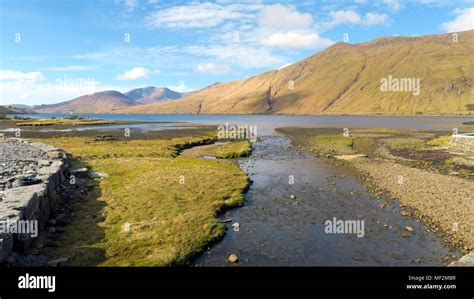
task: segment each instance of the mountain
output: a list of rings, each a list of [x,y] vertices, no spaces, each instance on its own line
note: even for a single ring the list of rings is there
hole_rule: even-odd
[[[15,105],[1,106],[0,104],[0,114],[17,114],[34,113],[33,111],[28,108],[26,108],[30,106],[22,105]],[[18,107],[21,106],[23,107]]]
[[[406,115],[429,114],[473,114],[474,108],[474,30],[457,33],[457,42],[452,34],[431,35],[418,37],[391,37],[379,38],[369,42],[357,44],[338,43],[303,60],[279,70],[271,71],[245,79],[213,85],[177,100],[124,108],[113,112],[120,113],[171,113],[270,114],[399,114]],[[403,85],[410,91],[402,91]]]
[[[35,106],[34,110],[39,113],[67,113],[71,112],[80,113],[106,113],[116,109],[136,105],[136,103],[125,95],[117,91],[109,90],[111,91],[104,91],[78,97],[68,101],[50,105]]]
[[[167,88],[146,87],[130,90],[124,94],[113,90],[98,92],[88,95],[81,96],[68,101],[55,104],[37,106],[33,107],[34,111],[41,113],[67,113],[71,112],[78,113],[108,113],[118,109],[151,103],[156,103],[165,100],[181,98],[182,94],[171,90]]]
[[[181,93],[173,91],[168,88],[164,87],[165,88],[159,88],[150,86],[150,87],[139,88],[131,90],[125,93],[126,96],[138,103],[143,104],[148,104],[160,102],[166,100],[170,100],[179,99],[183,96]]]
[[[0,106],[0,114],[13,114],[17,112],[11,108],[9,108],[5,106]]]
[[[32,109],[32,106],[21,104],[12,104],[7,106],[12,107],[18,109]]]

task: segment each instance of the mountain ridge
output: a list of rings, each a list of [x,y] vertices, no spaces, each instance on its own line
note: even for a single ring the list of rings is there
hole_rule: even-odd
[[[164,100],[171,99],[175,100],[181,98],[182,94],[167,88],[159,88],[151,86],[133,89],[125,93],[113,90],[102,91],[77,97],[70,100],[54,104],[36,106],[32,107],[34,111],[40,113],[109,113],[115,110],[127,107],[136,106],[153,103],[157,103]]]
[[[117,109],[112,113],[164,113],[217,114],[377,114],[416,115],[420,114],[439,115],[451,114],[468,115],[472,114],[471,107],[474,101],[474,30],[458,32],[458,42],[454,41],[453,33],[410,37],[401,37],[395,36],[379,38],[359,44],[337,43],[300,61],[279,70],[273,70],[244,79],[211,85],[175,101],[165,101],[154,104]],[[420,79],[420,95],[402,91],[381,91],[381,81],[390,77],[400,80]],[[295,88],[289,87],[292,80]]]

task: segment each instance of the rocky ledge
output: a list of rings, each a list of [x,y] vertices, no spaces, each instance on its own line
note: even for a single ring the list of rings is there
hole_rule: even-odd
[[[11,259],[12,256],[17,256],[27,249],[35,236],[30,233],[26,234],[22,231],[18,233],[12,232],[11,226],[20,223],[35,223],[38,231],[42,230],[48,222],[52,209],[56,202],[60,200],[60,186],[66,179],[67,164],[65,163],[66,155],[64,151],[52,146],[15,138],[5,138],[0,141],[0,259],[0,263],[15,264]]]

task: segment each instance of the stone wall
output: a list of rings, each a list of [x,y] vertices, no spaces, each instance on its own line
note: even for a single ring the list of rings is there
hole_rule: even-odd
[[[59,188],[66,178],[67,165],[65,161],[67,155],[60,149],[47,145],[14,138],[0,140],[0,222],[4,224],[9,223],[17,223],[21,220],[37,220],[38,232],[44,228],[48,221],[53,207],[60,198]],[[32,234],[10,233],[0,232],[0,263],[4,262],[14,253],[22,253],[30,244],[32,240]]]
[[[463,134],[453,135],[451,141],[451,148],[455,150],[464,152],[469,153],[474,153],[474,133],[470,133],[472,134]]]

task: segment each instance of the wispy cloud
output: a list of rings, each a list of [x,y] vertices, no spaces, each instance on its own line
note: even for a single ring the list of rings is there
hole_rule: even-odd
[[[94,65],[72,65],[70,66],[51,67],[48,67],[44,68],[45,70],[52,71],[87,71],[94,70],[98,67]]]
[[[40,72],[38,71],[25,73],[25,72],[10,70],[2,70],[4,69],[0,70],[0,80],[3,81],[14,81],[29,82],[34,83],[39,81],[46,80],[45,76]]]
[[[223,74],[228,73],[231,69],[229,66],[212,62],[208,62],[206,63],[201,63],[196,66],[196,70],[201,73],[218,74]]]
[[[441,26],[442,29],[447,32],[455,32],[469,30],[474,29],[474,7],[470,7],[472,8],[461,9],[457,9],[453,12],[456,16],[454,20],[447,22],[443,23]]]
[[[339,10],[337,11],[333,11],[329,12],[330,20],[324,23],[324,28],[329,29],[339,25],[345,24],[349,24],[364,25],[369,26],[383,24],[387,24],[389,20],[389,16],[386,14],[381,14],[373,12],[369,12],[364,15],[366,16],[361,16],[358,12],[351,10]]]
[[[118,74],[116,77],[117,80],[134,80],[148,78],[148,77],[151,73],[156,74],[160,72],[159,70],[153,70],[153,71],[149,69],[141,67],[135,67],[130,70],[126,72],[123,74]]]
[[[150,27],[158,28],[163,27],[180,29],[189,28],[206,28],[218,26],[226,21],[235,20],[251,19],[255,17],[254,15],[246,12],[246,10],[251,10],[257,8],[254,6],[230,5],[223,5],[216,3],[212,3],[208,2],[204,3],[195,3],[197,2],[186,5],[173,6],[166,9],[160,9],[152,13],[145,18]]]
[[[258,21],[260,25],[265,26],[281,29],[289,29],[293,30],[298,29],[306,29],[311,27],[313,23],[313,19],[310,13],[301,13],[293,6],[286,6],[279,4],[272,5],[266,6],[261,9]]]
[[[266,46],[283,48],[284,49],[300,49],[305,48],[324,47],[329,46],[334,43],[328,39],[322,38],[316,33],[307,34],[303,34],[292,32],[286,33],[277,33],[273,34],[266,38],[261,41],[261,44]]]

